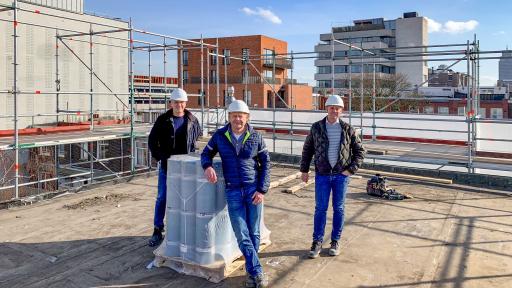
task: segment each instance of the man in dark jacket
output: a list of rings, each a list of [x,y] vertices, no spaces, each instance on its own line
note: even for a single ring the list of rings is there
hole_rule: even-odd
[[[217,176],[212,166],[213,157],[219,152],[221,158],[226,189],[226,199],[231,223],[240,249],[245,258],[247,277],[246,287],[266,287],[268,281],[263,273],[258,257],[258,253],[260,241],[260,225],[262,206],[265,194],[269,190],[270,172],[270,158],[262,136],[247,123],[249,118],[249,108],[242,100],[235,100],[228,106],[229,118],[229,123],[216,131],[201,154],[201,163],[208,181],[214,184],[217,180]]]
[[[330,195],[332,190],[333,220],[331,238],[331,246],[329,250],[329,255],[334,256],[339,255],[340,249],[339,243],[344,223],[344,202],[350,176],[356,173],[363,162],[365,151],[359,137],[351,126],[340,119],[344,107],[343,100],[337,95],[330,95],[326,102],[328,116],[313,124],[304,144],[303,149],[300,169],[303,181],[308,183],[310,165],[313,157],[315,162],[315,207],[313,241],[308,257],[313,258],[318,257],[322,246],[326,222],[326,214],[328,207]]]
[[[148,144],[152,155],[160,164],[158,183],[158,194],[156,199],[154,219],[154,231],[148,245],[152,247],[159,245],[163,241],[164,220],[166,208],[166,188],[167,160],[171,155],[186,154],[196,151],[196,142],[201,134],[201,130],[200,125],[197,119],[192,113],[185,109],[188,98],[184,90],[177,88],[171,94],[171,109],[158,117],[149,135]]]

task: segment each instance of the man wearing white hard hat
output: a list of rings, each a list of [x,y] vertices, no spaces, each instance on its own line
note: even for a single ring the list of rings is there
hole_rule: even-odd
[[[177,88],[172,91],[170,98],[171,102],[171,108],[163,114],[158,117],[151,130],[148,140],[148,145],[152,155],[160,164],[158,180],[158,192],[155,205],[154,224],[154,231],[149,243],[151,247],[159,245],[163,241],[164,220],[166,208],[166,188],[167,160],[171,155],[186,154],[196,151],[196,142],[201,134],[201,129],[198,119],[192,113],[185,109],[188,99],[187,94],[183,89]]]
[[[310,165],[314,156],[315,170],[315,205],[313,241],[309,254],[309,258],[317,258],[322,248],[329,199],[332,191],[333,218],[330,248],[328,254],[333,257],[340,254],[340,240],[344,223],[344,203],[350,176],[356,173],[363,162],[365,152],[360,139],[353,127],[340,119],[344,106],[343,99],[337,95],[330,95],[325,104],[328,116],[313,124],[304,144],[300,168],[302,175],[302,181],[308,182]]]
[[[268,282],[258,258],[258,252],[260,241],[260,224],[262,209],[262,203],[269,188],[270,176],[270,157],[261,134],[254,130],[248,123],[250,112],[248,107],[244,101],[235,100],[228,106],[229,123],[215,132],[201,154],[201,163],[208,181],[212,183],[217,183],[217,176],[212,166],[213,157],[219,152],[221,158],[226,190],[225,190],[229,216],[240,249],[245,258],[247,277],[246,287],[266,287]]]

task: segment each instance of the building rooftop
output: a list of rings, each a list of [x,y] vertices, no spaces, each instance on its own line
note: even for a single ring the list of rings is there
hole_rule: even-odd
[[[283,188],[296,184],[298,180],[273,189],[266,199],[265,222],[271,231],[272,244],[260,254],[264,270],[268,273],[272,287],[340,287],[340,282],[345,287],[407,287],[426,286],[469,287],[508,287],[512,279],[512,245],[509,238],[512,233],[512,206],[510,194],[455,185],[446,186],[392,179],[391,184],[400,192],[410,193],[415,198],[402,201],[387,201],[369,196],[364,192],[367,178],[365,174],[362,179],[352,178],[347,196],[345,226],[342,238],[340,257],[332,258],[323,253],[317,260],[306,259],[311,239],[314,204],[314,184],[293,194],[281,193]],[[0,230],[9,232],[0,234],[0,287],[241,287],[245,277],[243,269],[238,269],[223,282],[215,285],[201,278],[182,275],[167,268],[145,268],[153,259],[152,249],[146,245],[152,229],[152,214],[157,183],[157,177],[139,177],[129,182],[115,185],[107,185],[23,207],[0,211]],[[273,166],[272,180],[297,172],[296,168]]]

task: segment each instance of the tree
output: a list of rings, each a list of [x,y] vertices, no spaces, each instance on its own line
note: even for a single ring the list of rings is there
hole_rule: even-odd
[[[383,108],[385,112],[411,112],[416,111],[428,102],[419,98],[417,91],[411,91],[412,86],[408,81],[407,76],[402,74],[387,74],[375,79],[375,111],[379,111]],[[363,111],[373,111],[373,99],[372,95],[374,94],[373,77],[373,73],[367,73],[363,75]],[[352,86],[352,111],[360,111],[361,89],[360,90],[361,80],[361,75],[352,75],[351,88]],[[347,99],[349,95],[348,89],[345,89],[344,97]],[[344,80],[344,86],[348,87],[348,80]],[[397,100],[398,96],[401,99]]]

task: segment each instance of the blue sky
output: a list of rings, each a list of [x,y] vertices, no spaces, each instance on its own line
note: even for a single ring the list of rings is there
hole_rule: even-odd
[[[403,12],[414,11],[433,20],[431,28],[435,30],[429,33],[429,44],[440,44],[463,43],[472,39],[475,32],[480,42],[480,50],[502,50],[508,45],[512,47],[512,32],[509,28],[512,8],[512,1],[495,1],[465,0],[440,1],[436,0],[364,1],[336,1],[330,0],[304,1],[300,0],[252,1],[165,1],[161,0],[143,1],[98,0],[85,0],[85,11],[126,19],[132,18],[134,27],[164,34],[187,38],[214,37],[241,35],[261,34],[287,41],[289,49],[295,52],[313,51],[321,33],[328,33],[331,27],[351,24],[353,20],[378,17],[393,19],[401,16]],[[481,85],[492,85],[498,77],[498,60],[481,60]],[[315,71],[312,60],[297,60],[293,76],[304,82],[314,83],[313,78]],[[144,73],[147,62],[144,55],[138,55],[136,59],[136,72]],[[453,67],[458,71],[466,72],[465,64]],[[175,65],[175,57],[171,56],[169,70],[176,72],[171,67]],[[153,71],[160,72],[160,67],[154,62]],[[439,62],[432,63],[428,66],[438,66]]]

